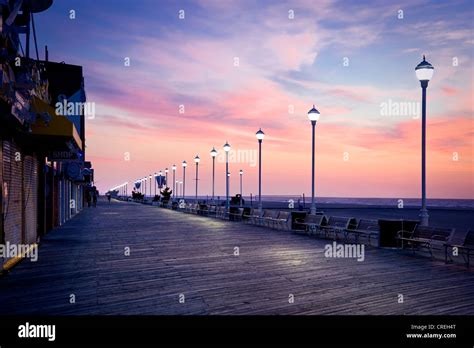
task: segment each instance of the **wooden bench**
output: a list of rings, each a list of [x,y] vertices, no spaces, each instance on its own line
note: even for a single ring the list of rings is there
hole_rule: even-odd
[[[241,221],[243,219],[244,209],[245,208],[238,208],[236,212],[229,213],[229,218],[233,221]]]
[[[342,217],[330,216],[326,224],[321,226],[321,230],[325,232],[325,237],[328,238],[330,233],[334,233],[334,240],[335,238],[337,241],[338,233],[346,234],[349,231],[355,230],[357,226],[357,220],[352,217]]]
[[[226,207],[222,206],[218,206],[216,209],[216,218],[225,219],[227,214],[226,213]]]
[[[197,206],[198,208],[197,213],[200,215],[208,215],[209,206],[206,204],[199,204],[198,202]]]
[[[427,249],[433,257],[432,250],[434,246],[440,246],[440,247],[446,243],[454,232],[454,229],[445,228],[441,228],[426,226],[416,225],[413,231],[409,231],[403,230],[399,231],[396,238],[401,245],[401,249],[404,249],[405,244],[410,245],[414,254],[415,250],[419,250],[423,248]]]
[[[245,224],[246,223],[259,224],[260,212],[258,208],[251,208],[249,214],[244,214],[243,216]]]
[[[209,216],[216,217],[217,210],[215,209],[217,208],[216,205],[210,205],[207,211],[207,215]]]
[[[186,206],[186,212],[193,214],[197,214],[198,209],[199,209],[197,204],[192,203],[188,203]]]
[[[350,234],[355,236],[355,241],[357,244],[361,236],[367,239],[370,246],[371,244],[371,238],[375,237],[378,238],[380,231],[380,227],[377,220],[365,219],[360,219],[357,224],[356,229],[348,229],[344,231],[345,236],[345,240],[347,240]]]
[[[301,225],[305,226],[305,230],[304,232],[309,235],[314,235],[321,231],[321,227],[327,224],[327,219],[325,215],[323,214],[318,214],[314,215],[310,214],[307,214],[304,219],[296,219],[295,222],[296,225]],[[295,233],[300,233],[300,231],[298,230],[294,230]]]
[[[278,230],[281,226],[282,228],[283,229],[290,230],[291,217],[291,213],[288,211],[279,211],[276,215],[276,217],[271,219],[271,221],[273,229],[276,225]]]
[[[274,211],[273,210],[265,209],[263,212],[262,216],[260,219],[260,225],[264,225],[268,227],[270,227],[270,224],[274,224],[273,223],[277,213]]]
[[[459,254],[462,255],[468,268],[470,267],[470,254],[474,249],[474,230],[468,230],[467,232],[453,233],[449,239],[444,245],[445,251],[445,262],[448,263],[448,248],[452,249],[456,248]],[[451,262],[453,260],[449,257]]]

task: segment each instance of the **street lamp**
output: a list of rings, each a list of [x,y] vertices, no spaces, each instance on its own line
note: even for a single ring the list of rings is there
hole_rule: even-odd
[[[231,148],[227,141],[226,142],[223,147],[224,150],[226,154],[226,212],[229,213],[230,206],[229,197],[229,179],[228,160],[228,155]]]
[[[185,198],[185,178],[187,163],[188,162],[184,161],[182,162],[183,172],[183,179],[182,196],[184,200]]]
[[[243,192],[242,189],[243,175],[243,171],[242,168],[239,172],[240,176],[240,206],[242,207]]]
[[[215,149],[214,146],[210,153],[213,161],[212,170],[212,199],[213,203],[214,201],[215,190],[214,192],[215,184],[214,186],[215,179],[215,157],[216,157],[218,153]]]
[[[165,168],[165,187],[168,187],[168,172],[169,172],[168,168]]]
[[[262,212],[263,212],[262,208],[261,191],[261,156],[262,158],[261,152],[262,146],[262,142],[265,136],[265,134],[260,127],[259,131],[256,132],[256,138],[258,139],[259,147],[259,206],[258,204],[259,211],[259,215],[262,216]]]
[[[154,176],[154,191],[156,197],[156,190],[157,184],[156,180],[157,174],[155,171]]]
[[[316,215],[315,194],[315,128],[316,124],[320,117],[320,114],[313,104],[313,108],[308,112],[308,117],[311,122],[312,128],[312,194],[311,207],[310,214],[312,215]]]
[[[152,175],[150,174],[148,178],[149,178],[150,183],[149,184],[150,198],[152,195]]]
[[[195,201],[197,204],[198,196],[198,167],[200,160],[199,156],[197,154],[195,158],[194,159],[194,160],[196,164],[196,177],[195,194]]]
[[[426,90],[428,86],[428,83],[433,76],[434,68],[430,63],[425,60],[425,56],[423,54],[423,61],[416,66],[415,71],[417,77],[420,82],[422,90],[422,158],[422,189],[421,187],[422,195],[422,204],[419,217],[422,226],[428,226],[429,222],[429,216],[428,211],[426,207]]]
[[[175,198],[176,196],[175,191],[176,187],[176,183],[175,179],[176,167],[177,169],[176,165],[174,165],[172,166],[173,176],[173,197]]]
[[[159,174],[159,178],[161,184],[162,183],[161,178],[163,174],[163,173],[160,169],[158,176]],[[158,182],[156,182],[157,187],[158,186]],[[160,189],[159,187],[158,189]]]

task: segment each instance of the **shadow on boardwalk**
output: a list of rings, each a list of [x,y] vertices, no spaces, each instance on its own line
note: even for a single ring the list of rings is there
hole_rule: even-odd
[[[117,202],[110,204],[101,201],[96,209],[87,209],[68,223],[49,234],[40,246],[38,262],[23,261],[8,275],[0,279],[0,314],[101,314],[105,315],[148,314],[474,314],[474,273],[462,267],[390,250],[367,248],[363,263],[353,259],[330,259],[324,257],[324,246],[330,242],[273,230],[179,213],[174,211],[131,203]],[[404,302],[398,303],[399,294],[403,294]],[[239,247],[239,256],[234,255],[235,247]],[[289,303],[290,294],[294,295],[294,303]],[[184,295],[184,303],[180,303],[180,294]],[[75,303],[70,303],[71,295],[75,296]],[[130,248],[130,255],[126,256],[126,248]]]

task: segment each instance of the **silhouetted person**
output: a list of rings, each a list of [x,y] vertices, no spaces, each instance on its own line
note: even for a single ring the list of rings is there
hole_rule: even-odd
[[[91,206],[92,196],[92,192],[89,190],[88,189],[87,196],[87,202],[89,209]]]
[[[109,204],[111,203],[111,194],[109,193],[106,194]]]

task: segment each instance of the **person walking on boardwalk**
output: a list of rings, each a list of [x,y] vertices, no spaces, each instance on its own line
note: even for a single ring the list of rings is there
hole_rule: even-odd
[[[89,209],[91,206],[92,197],[92,193],[91,189],[88,189],[86,194],[87,200],[87,205]]]
[[[111,203],[111,195],[109,191],[106,195],[108,200],[109,204]]]
[[[98,193],[96,189],[95,190],[94,188],[92,197],[93,203],[93,207],[96,207],[97,205],[97,199]]]

